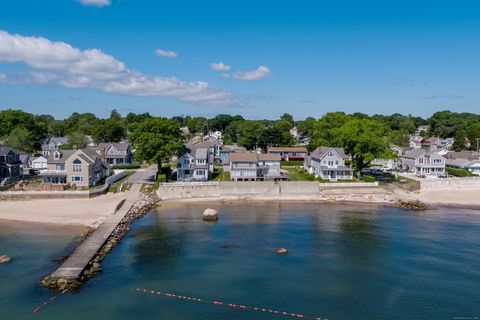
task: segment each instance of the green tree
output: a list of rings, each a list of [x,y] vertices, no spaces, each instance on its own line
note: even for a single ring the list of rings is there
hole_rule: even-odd
[[[367,119],[354,119],[345,123],[337,132],[339,141],[343,147],[346,153],[351,155],[353,165],[355,170],[360,171],[376,158],[390,158],[393,156],[388,141],[385,137],[388,133],[388,128],[383,122]]]
[[[259,139],[265,129],[264,125],[258,121],[249,120],[247,121],[243,121],[238,123],[237,131],[238,139],[238,144],[243,146],[248,149],[251,150],[257,147],[259,143]]]
[[[189,130],[189,132],[193,134],[197,133],[206,134],[208,133],[208,126],[207,119],[203,117],[193,117],[187,122],[187,126]]]
[[[27,129],[21,126],[14,128],[11,132],[7,137],[5,142],[8,146],[17,150],[26,152],[31,153],[35,151],[35,140],[31,132]]]
[[[326,146],[339,147],[341,146],[338,140],[338,129],[351,119],[351,117],[343,112],[331,112],[333,113],[328,113],[318,120],[314,127],[313,133],[310,142],[309,149],[312,150],[319,146]]]
[[[410,143],[409,135],[407,131],[404,129],[400,129],[402,130],[395,130],[390,132],[388,136],[388,139],[389,143],[394,144],[401,147],[409,147]]]
[[[126,127],[123,121],[115,118],[110,118],[108,119],[102,120],[98,122],[92,133],[93,138],[97,143],[104,142],[118,142],[127,137],[127,132]],[[82,130],[80,129],[77,131],[82,132]]]
[[[462,130],[458,130],[460,131],[457,131],[454,137],[454,142],[452,146],[452,149],[455,151],[460,151],[465,150],[466,136],[465,132]]]
[[[87,147],[88,141],[87,137],[81,132],[79,131],[75,131],[67,135],[68,141],[69,141],[68,145],[64,147],[62,144],[63,149],[69,149],[75,146],[79,149],[82,149]]]
[[[290,130],[294,125],[294,121],[293,116],[287,113],[283,113],[285,114],[281,115],[280,119],[288,122],[289,124],[290,122]]]
[[[310,137],[313,135],[314,127],[315,129],[316,119],[312,117],[308,117],[304,120],[298,121],[297,124],[297,129],[299,133],[300,134],[305,136]]]
[[[162,163],[168,162],[173,155],[178,155],[182,147],[183,140],[179,125],[176,120],[164,118],[153,118],[142,122],[130,136],[130,141],[135,151],[135,158],[139,161],[145,161],[159,164],[159,169],[162,169]]]
[[[478,122],[473,123],[466,128],[466,136],[468,139],[470,143],[471,149],[478,151],[477,150],[480,144],[480,121],[476,121]],[[477,138],[479,142],[479,145],[477,145]]]

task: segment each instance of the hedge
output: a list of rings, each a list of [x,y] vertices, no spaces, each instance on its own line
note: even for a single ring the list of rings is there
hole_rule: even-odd
[[[304,165],[304,161],[300,160],[295,160],[297,161],[281,161],[281,166],[302,166]]]
[[[365,175],[362,177],[362,181],[365,182],[374,182],[376,181],[375,177],[367,175]]]
[[[114,165],[110,167],[113,169],[137,169],[141,168],[141,164],[125,164],[123,165]]]
[[[446,168],[446,172],[451,175],[458,177],[466,177],[475,176],[474,174],[467,170],[458,168]]]

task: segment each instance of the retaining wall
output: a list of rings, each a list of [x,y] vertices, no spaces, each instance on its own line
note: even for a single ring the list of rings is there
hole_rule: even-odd
[[[225,181],[219,183],[220,189],[220,195],[253,195],[257,194],[262,195],[278,195],[280,192],[279,185],[272,181],[255,181],[257,182],[249,181],[244,182],[240,181]]]
[[[354,184],[336,183],[328,184],[326,188],[324,183],[305,181],[282,181],[278,182],[268,181],[247,181],[243,182],[225,181],[223,182],[188,182],[162,183],[157,192],[158,197],[164,200],[173,199],[200,198],[237,197],[246,197],[265,196],[280,197],[283,195],[321,195],[322,190],[338,190],[339,193],[351,194],[356,192],[367,193],[383,192],[382,189],[373,187],[378,187],[378,183],[362,183]],[[354,185],[357,189],[353,189]]]
[[[420,180],[420,189],[423,190],[448,189],[455,190],[469,190],[480,189],[480,177],[465,177],[463,178],[431,179],[424,179]]]
[[[320,192],[319,183],[317,182],[311,181],[282,181],[278,183],[280,188],[280,193],[283,194],[317,194]]]

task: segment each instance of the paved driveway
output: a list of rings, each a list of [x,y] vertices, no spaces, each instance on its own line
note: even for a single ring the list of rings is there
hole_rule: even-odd
[[[157,165],[153,165],[145,169],[139,169],[132,175],[128,177],[127,181],[128,183],[137,184],[152,184],[155,182],[155,178],[157,171]]]

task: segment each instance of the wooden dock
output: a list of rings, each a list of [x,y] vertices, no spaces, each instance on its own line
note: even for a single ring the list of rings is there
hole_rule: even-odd
[[[122,205],[116,212],[108,217],[88,238],[84,240],[62,264],[57,270],[50,275],[50,279],[57,279],[74,280],[79,279],[86,267],[95,256],[115,229],[131,208],[140,195],[140,185],[133,185]]]

